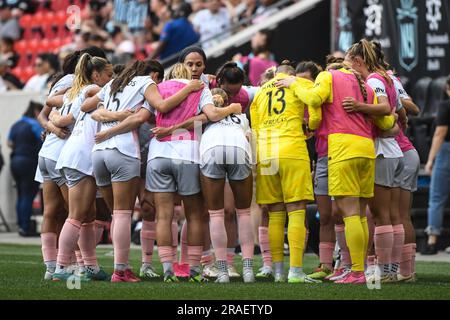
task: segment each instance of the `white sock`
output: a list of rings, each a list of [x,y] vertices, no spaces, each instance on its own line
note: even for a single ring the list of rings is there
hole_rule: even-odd
[[[290,273],[299,274],[304,274],[302,267],[290,267],[289,273],[290,271]]]
[[[95,274],[99,272],[100,271],[100,267],[97,265],[92,265],[88,266],[85,266],[85,269],[89,272],[93,274]]]
[[[57,264],[56,267],[55,272],[58,273],[62,273],[66,272],[66,268],[64,266]]]
[[[284,272],[284,263],[282,262],[276,262],[274,263],[273,263],[275,267],[275,273],[278,274],[283,274]]]
[[[173,264],[170,262],[165,262],[163,263],[163,267],[164,273],[171,271],[169,272],[173,272]]]
[[[141,268],[143,270],[147,269],[152,267],[152,264],[151,263],[147,263],[143,262]]]
[[[48,272],[54,272],[56,268],[56,261],[48,261],[46,262],[45,263]]]
[[[114,269],[118,271],[125,271],[127,268],[127,264],[114,264]]]

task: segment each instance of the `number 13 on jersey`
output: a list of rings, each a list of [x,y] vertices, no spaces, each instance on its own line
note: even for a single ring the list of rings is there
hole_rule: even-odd
[[[272,115],[272,111],[276,114],[278,115],[284,112],[286,106],[285,95],[285,90],[284,88],[280,88],[275,91],[270,91],[266,93],[268,97],[268,115],[270,116]],[[279,109],[277,108],[276,104],[281,104],[281,108]]]

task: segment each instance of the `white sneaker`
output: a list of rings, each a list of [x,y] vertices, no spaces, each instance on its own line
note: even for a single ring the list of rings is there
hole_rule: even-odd
[[[205,277],[214,278],[218,277],[219,273],[219,271],[215,265],[216,264],[210,264],[204,266],[202,275]]]
[[[275,273],[274,278],[274,282],[282,283],[280,282],[286,282],[286,280],[284,274],[280,273]]]
[[[153,266],[148,266],[144,268],[142,267],[141,267],[139,275],[141,278],[145,278],[149,279],[154,278],[158,278],[161,276],[157,273],[156,273]]]
[[[244,283],[251,283],[255,282],[255,278],[254,273],[252,268],[244,268],[243,273],[243,279]]]
[[[215,283],[230,283],[230,281],[228,273],[222,272],[221,271],[218,275],[216,281],[215,279]]]
[[[375,273],[376,267],[375,265],[369,265],[366,270],[365,273],[366,278],[369,278],[370,277]]]
[[[66,272],[69,273],[73,274],[78,271],[78,267],[77,264],[72,264],[68,266],[67,265]]]
[[[234,265],[232,265],[228,267],[228,269],[229,277],[236,278],[240,277],[241,276],[237,271]]]

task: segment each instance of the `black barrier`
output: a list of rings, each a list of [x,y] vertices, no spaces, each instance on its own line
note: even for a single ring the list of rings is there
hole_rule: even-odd
[[[413,83],[425,76],[436,78],[450,73],[450,1],[446,0],[336,0],[333,4],[334,11],[332,28],[334,43],[334,49],[344,51],[353,43],[364,37],[380,41],[389,63],[394,66],[399,75],[407,78]]]

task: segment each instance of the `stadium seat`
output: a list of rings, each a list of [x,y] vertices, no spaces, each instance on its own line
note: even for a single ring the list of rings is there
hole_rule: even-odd
[[[23,39],[30,39],[32,38],[32,34],[31,25],[32,15],[26,14],[22,16],[21,16],[19,20],[19,24],[23,31],[23,36],[22,34]]]
[[[445,99],[446,77],[440,77],[431,81],[429,88],[429,98],[427,102],[425,110],[421,113],[425,116],[435,117],[437,113],[439,105],[440,105],[441,101]]]
[[[419,107],[421,111],[421,115],[427,104],[428,100],[428,94],[429,86],[432,80],[430,77],[425,77],[420,79],[419,79],[414,86],[412,92],[410,93],[413,100]]]

